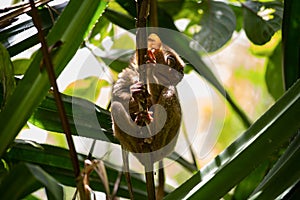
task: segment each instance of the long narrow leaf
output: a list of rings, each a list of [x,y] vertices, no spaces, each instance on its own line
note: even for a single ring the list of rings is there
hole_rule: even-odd
[[[78,135],[78,130],[80,130],[80,136],[109,142],[119,144],[119,141],[113,136],[111,116],[109,111],[103,109],[84,99],[83,99],[62,94],[62,97],[71,129],[73,134]],[[30,118],[29,122],[38,127],[46,130],[60,133],[63,132],[58,116],[58,112],[53,96],[47,96],[38,107]],[[196,169],[195,166],[187,161],[175,152],[174,152],[167,157],[174,160],[193,173]],[[91,113],[95,113],[98,120],[96,125],[90,118]],[[73,110],[76,106],[76,116],[74,115]],[[74,117],[76,117],[76,122],[74,121]],[[99,125],[101,126],[101,130],[99,129]]]
[[[14,77],[14,73],[13,66],[11,62],[9,54],[3,45],[0,42],[0,59],[1,57],[0,64],[0,87],[2,87],[3,91],[3,99],[2,103],[0,100],[0,111],[2,107],[3,106],[4,106],[8,98],[10,97],[14,90],[16,86],[15,80]]]
[[[72,133],[76,135],[80,134],[80,136],[91,138],[99,140],[106,141],[114,143],[118,143],[118,140],[113,136],[112,127],[112,123],[110,115],[110,112],[103,109],[86,100],[83,99],[62,94],[62,97],[66,111],[67,116],[69,121]],[[38,107],[29,120],[32,124],[46,130],[56,132],[63,132],[58,115],[58,111],[53,97],[48,95],[42,102]],[[97,118],[97,122],[90,120],[91,113],[95,113]],[[74,107],[76,107],[76,117],[73,112]],[[78,134],[78,128],[81,131]],[[101,129],[98,128],[100,123]]]
[[[31,163],[40,166],[46,171],[63,184],[69,186],[76,187],[73,170],[68,150],[62,148],[49,145],[41,145],[35,146],[31,143],[27,143],[23,141],[17,140],[14,144],[9,152],[5,154],[5,158],[12,163],[25,162]],[[146,188],[145,183],[142,177],[136,174],[132,174],[132,181],[134,185],[134,191],[137,198],[142,199],[146,199]],[[106,169],[110,187],[111,192],[113,189],[114,183],[118,176],[119,171],[123,171],[121,167],[114,166],[106,162],[105,163]],[[101,181],[96,173],[92,173],[90,176],[90,185],[93,190],[105,192],[105,189]],[[117,195],[129,198],[126,181],[124,177],[123,176],[120,185]],[[79,154],[78,156],[81,166],[85,165],[84,164],[85,155]]]
[[[260,183],[263,179],[266,174],[270,168],[271,162],[273,161],[267,160],[265,162],[261,163],[262,164],[258,167],[245,178],[236,186],[234,190],[233,199],[240,200],[249,198],[251,194]]]
[[[127,30],[130,30],[135,28],[135,24],[136,22],[134,18],[130,16],[124,14],[110,9],[108,8],[103,14],[103,16],[107,18],[107,19],[113,23],[118,25],[123,28]]]
[[[299,11],[300,7],[300,1],[294,0],[284,0],[284,14],[282,32],[283,54],[284,77],[285,89],[287,89],[293,85],[296,80],[300,77],[300,48],[299,50],[300,42],[300,25],[299,21],[300,15]]]
[[[265,77],[267,87],[269,92],[276,101],[284,92],[283,74],[282,61],[282,43],[279,43],[272,54],[268,59],[267,63],[267,67]]]
[[[296,84],[281,98],[239,138],[224,151],[219,155],[215,159],[169,195],[165,199],[190,197],[192,199],[218,199],[222,197],[233,187],[249,174],[260,164],[270,156],[279,146],[285,142],[300,128],[300,120],[294,116],[299,116],[300,106],[300,80],[298,80]],[[286,125],[288,121],[289,126],[287,129]]]
[[[58,182],[42,169],[38,166],[26,163],[20,163],[13,167],[11,171],[8,174],[2,181],[0,185],[0,191],[2,199],[6,199],[15,200],[23,198],[40,188],[45,187],[48,195],[48,199],[62,200],[64,196],[62,186]]]
[[[298,134],[294,140],[277,162],[272,168],[261,183],[255,190],[252,195],[253,196],[258,199],[264,199],[268,198],[270,199],[274,199],[280,194],[292,186],[300,180],[300,171],[299,167],[300,159],[300,134]]]
[[[15,91],[12,95],[5,108],[0,114],[1,127],[0,132],[0,140],[2,143],[0,147],[0,155],[2,155],[31,115],[34,110],[42,100],[50,87],[47,75],[46,70],[40,68],[42,57],[41,51],[38,53],[33,60],[23,79],[19,83]],[[104,1],[84,0],[86,1],[71,1],[67,6],[54,26],[47,37],[48,45],[54,45],[57,41],[61,41],[62,45],[53,56],[53,62],[57,75],[61,72],[76,52],[89,30],[91,30],[92,26],[100,16],[108,3]]]
[[[184,167],[191,172],[193,172],[197,171],[197,167],[191,163],[186,160],[182,157],[176,152],[174,152],[168,156],[168,158],[174,160],[182,166]]]
[[[0,42],[6,47],[12,57],[38,43],[37,33],[36,32],[33,24],[32,19],[28,19],[28,14],[23,14],[18,17],[17,21],[11,24],[11,25],[0,30]],[[60,13],[65,7],[67,3],[64,3],[56,5],[50,8],[56,11],[54,12],[47,8],[39,9],[39,14],[41,15],[43,31],[48,32],[53,25],[54,21],[51,21],[57,19],[59,15],[56,13]]]

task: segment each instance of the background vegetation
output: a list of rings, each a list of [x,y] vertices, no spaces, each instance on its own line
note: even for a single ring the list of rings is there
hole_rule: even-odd
[[[167,160],[175,160],[175,164],[166,168],[168,185],[165,199],[180,199],[184,198],[197,199],[295,199],[300,196],[299,180],[300,176],[300,139],[299,135],[300,93],[299,70],[300,52],[300,2],[296,0],[274,1],[265,0],[255,1],[216,1],[158,0],[158,14],[159,26],[180,32],[200,43],[203,48],[198,48],[171,35],[162,39],[171,43],[181,56],[194,63],[188,63],[185,72],[187,78],[195,77],[199,80],[206,80],[216,97],[222,99],[219,105],[225,105],[225,116],[220,116],[221,129],[220,136],[213,149],[204,156],[197,155],[200,144],[193,142],[192,149],[179,157],[175,151]],[[1,99],[0,126],[0,193],[2,199],[36,199],[34,192],[44,187],[48,199],[68,199],[72,197],[76,183],[70,158],[58,116],[58,111],[51,92],[46,70],[41,69],[42,55],[39,49],[37,35],[29,12],[23,4],[16,15],[6,9],[1,9],[0,28],[1,53],[0,62]],[[83,51],[88,51],[93,59],[109,73],[110,80],[91,77],[79,80],[64,88],[63,100],[73,135],[79,135],[75,126],[75,119],[85,131],[85,137],[74,136],[75,140],[100,139],[104,148],[106,144],[119,145],[112,135],[109,108],[109,97],[105,95],[105,90],[109,89],[120,71],[126,67],[134,45],[130,31],[135,28],[135,1],[120,0],[110,1],[79,0],[66,3],[53,1],[55,6],[51,8],[45,4],[40,5],[39,11],[48,44],[52,45],[62,40],[62,45],[51,52],[56,75],[60,75],[70,61]],[[108,159],[103,159],[107,178],[101,179],[94,171],[90,176],[90,186],[92,190],[106,193],[115,192],[117,196],[128,198],[126,180],[122,177],[117,191],[113,188],[120,176],[121,164],[108,155]],[[145,182],[141,174],[133,174],[133,186],[136,199],[147,199]],[[43,142],[33,137],[29,140],[21,136],[33,125],[48,131]],[[207,125],[212,114],[212,107],[204,97],[199,118]],[[87,118],[90,107],[95,110],[103,133],[99,132]],[[85,159],[89,157],[89,150],[78,154],[81,169]],[[78,118],[74,119],[72,103],[75,97]],[[211,67],[212,61],[218,70],[218,75]],[[24,58],[24,52],[30,52],[30,57]],[[192,134],[186,125],[188,135]],[[72,68],[79,67],[73,62]]]

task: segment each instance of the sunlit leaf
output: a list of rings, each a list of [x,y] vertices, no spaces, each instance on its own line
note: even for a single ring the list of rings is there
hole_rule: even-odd
[[[121,0],[117,0],[115,1],[119,3],[118,4],[128,12],[131,16],[136,18],[137,14],[136,16],[136,2],[134,1]]]
[[[5,159],[1,159],[0,162],[0,182],[1,184],[2,180],[8,172],[8,168],[7,163],[3,160]]]
[[[98,56],[112,69],[117,72],[121,72],[122,70],[128,66],[130,59],[134,53],[134,50],[133,50],[114,49],[107,52],[102,52],[104,53]]]
[[[119,38],[114,38],[114,42],[111,48],[111,50],[114,54],[115,53],[114,49],[120,49],[120,51],[130,49],[135,49],[135,39],[133,37],[129,37],[131,36],[127,34],[123,34],[118,37]],[[110,54],[109,52],[108,54]]]
[[[102,47],[102,45],[101,43],[105,37],[106,38],[108,36],[112,36],[114,32],[114,28],[113,30],[112,25],[110,22],[107,18],[101,17],[95,25],[95,26],[92,31],[90,35],[89,36],[89,41],[96,46],[101,47]]]
[[[268,57],[272,55],[274,51],[277,46],[281,41],[282,40],[281,33],[282,35],[281,31],[277,31],[268,42],[262,45],[257,45],[253,43],[250,44],[250,49],[249,49],[252,54],[259,57]]]
[[[0,140],[2,143],[0,146],[0,156],[4,153],[31,115],[35,109],[44,98],[50,87],[47,71],[45,70],[40,70],[40,64],[42,60],[42,54],[40,50],[34,57],[22,80],[20,81],[11,97],[13,101],[9,101],[0,114],[0,120],[3,125],[0,130]],[[61,72],[69,62],[76,52],[96,21],[101,15],[106,7],[107,3],[106,1],[100,1],[87,0],[83,1],[70,1],[47,36],[48,45],[52,45],[60,41],[63,43],[52,57],[52,61],[55,68],[56,75],[61,73]]]
[[[1,57],[0,64],[0,83],[2,84],[3,92],[3,100],[2,105],[0,108],[6,104],[6,102],[12,94],[13,93],[16,86],[15,80],[14,77],[14,73],[13,66],[11,62],[9,54],[4,46],[0,43],[0,59]]]
[[[235,15],[236,19],[236,31],[240,31],[243,27],[243,11],[241,6],[235,5],[230,5]]]
[[[195,1],[184,1],[182,8],[179,13],[175,16],[175,19],[181,19],[183,18],[188,20],[190,25],[198,24],[199,20],[201,20],[201,18],[203,14],[202,10],[199,10],[199,3]],[[189,31],[185,31],[186,34],[191,35],[187,32]]]
[[[33,195],[29,195],[26,197],[22,199],[24,200],[41,200],[39,198]]]
[[[203,1],[198,5],[199,12],[203,12],[203,15],[199,23],[201,27],[200,31],[194,34],[194,39],[199,42],[202,47],[208,52],[216,51],[226,43],[231,37],[236,26],[236,19],[233,11],[227,4],[223,2],[210,0],[211,1]],[[196,49],[200,51],[203,49]]]
[[[18,59],[13,61],[14,70],[14,74],[17,75],[24,75],[30,64],[31,60],[29,59]]]
[[[69,84],[65,90],[64,93],[68,95],[71,95],[76,97],[80,97],[88,100],[92,102],[96,102],[100,94],[102,88],[110,85],[107,81],[103,79],[99,79],[99,78],[95,76],[91,76],[86,78],[78,80],[77,80],[74,82]]]
[[[247,1],[242,4],[243,8],[244,26],[245,31],[248,38],[255,44],[261,45],[264,44],[270,40],[274,33],[280,29],[283,15],[283,9],[282,5],[279,1],[267,2],[251,1]]]
[[[4,45],[8,50],[11,56],[17,55],[19,53],[33,46],[38,43],[38,40],[36,30],[31,19],[28,19],[28,14],[24,14],[19,16],[17,21],[13,23],[9,26],[0,30],[0,42],[4,44]],[[54,6],[50,9],[47,8],[39,9],[39,13],[42,19],[42,24],[43,30],[47,33],[53,25],[55,20],[58,18],[58,13],[61,13],[64,8],[66,7],[67,3],[65,2]]]

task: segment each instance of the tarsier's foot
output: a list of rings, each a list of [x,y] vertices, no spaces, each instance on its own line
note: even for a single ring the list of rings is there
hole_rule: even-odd
[[[151,116],[152,112],[149,112],[147,108],[143,108],[143,105],[145,105],[148,103],[144,101],[146,101],[150,95],[147,90],[145,84],[144,84],[141,82],[137,82],[130,87],[131,94],[133,98],[138,105],[139,108],[137,112],[133,114],[135,114],[136,115],[135,120],[136,124],[142,126],[143,126],[150,123],[153,120]]]
[[[151,115],[152,115],[152,112],[148,111],[144,110],[146,111],[137,112],[139,113],[136,114],[135,123],[140,126],[145,126],[145,125],[150,123],[153,119]]]

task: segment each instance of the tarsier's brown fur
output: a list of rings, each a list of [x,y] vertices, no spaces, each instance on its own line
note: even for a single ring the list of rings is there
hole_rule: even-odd
[[[117,81],[113,88],[112,110],[113,127],[115,136],[120,142],[123,148],[131,152],[144,164],[143,153],[147,153],[152,152],[153,162],[160,160],[170,153],[173,150],[176,143],[182,116],[181,109],[177,93],[176,86],[183,77],[183,71],[184,63],[178,55],[173,50],[162,43],[157,35],[151,34],[148,39],[148,62],[142,67],[146,67],[147,83],[141,83],[139,69],[134,55],[129,66],[120,73]],[[147,105],[150,109],[146,111],[141,109],[140,101],[146,101]],[[147,98],[141,100],[139,95]]]

